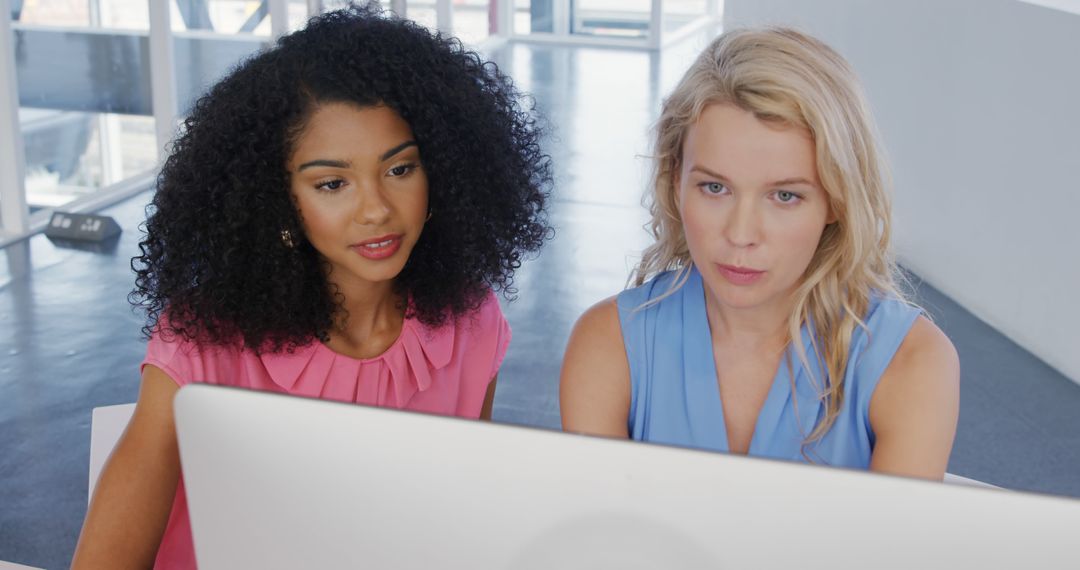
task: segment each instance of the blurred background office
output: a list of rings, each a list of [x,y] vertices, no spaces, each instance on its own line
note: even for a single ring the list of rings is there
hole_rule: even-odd
[[[641,200],[648,172],[649,129],[665,96],[700,49],[723,28],[768,24],[793,25],[828,42],[850,60],[863,79],[895,173],[895,245],[920,301],[957,345],[963,369],[960,425],[948,471],[1014,489],[1080,497],[1080,233],[1076,229],[1080,205],[1080,0],[443,0],[391,0],[386,8],[459,39],[497,62],[534,101],[550,130],[547,146],[557,170],[550,215],[558,233],[542,254],[526,263],[517,277],[518,299],[503,304],[515,336],[500,377],[494,415],[497,421],[557,429],[559,361],[572,323],[585,308],[620,289],[648,238]],[[135,254],[156,171],[180,120],[198,95],[244,57],[340,2],[310,0],[0,0],[0,560],[44,568],[67,567],[85,513],[91,409],[136,400],[143,347],[140,316],[125,301],[133,282],[128,260]],[[114,217],[124,232],[105,242],[52,241],[41,234],[54,211],[96,213]]]

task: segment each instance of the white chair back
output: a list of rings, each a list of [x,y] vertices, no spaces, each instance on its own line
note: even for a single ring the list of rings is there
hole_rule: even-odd
[[[88,502],[93,493],[101,471],[105,463],[126,427],[135,409],[135,403],[93,408],[92,415],[88,494]]]

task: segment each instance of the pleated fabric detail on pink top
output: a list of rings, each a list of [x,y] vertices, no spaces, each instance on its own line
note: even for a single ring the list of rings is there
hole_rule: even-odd
[[[381,355],[367,359],[357,359],[336,353],[318,341],[290,352],[266,353],[258,357],[273,382],[284,392],[294,395],[399,408],[405,407],[415,394],[429,389],[433,381],[433,372],[447,366],[454,352],[455,328],[452,324],[434,330],[425,328],[415,320],[404,320],[399,338]]]

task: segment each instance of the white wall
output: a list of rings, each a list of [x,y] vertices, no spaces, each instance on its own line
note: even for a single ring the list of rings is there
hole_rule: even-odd
[[[896,248],[902,263],[985,321],[1075,381],[1080,379],[1080,15],[1012,0],[726,0],[726,27],[769,24],[791,25],[821,38],[847,57],[863,79],[893,166],[896,184],[895,211]]]

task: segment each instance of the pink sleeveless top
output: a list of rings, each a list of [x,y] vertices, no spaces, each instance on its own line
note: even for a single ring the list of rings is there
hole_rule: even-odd
[[[200,382],[461,417],[478,418],[491,379],[496,375],[508,348],[511,332],[494,294],[490,294],[476,312],[456,319],[437,329],[431,329],[413,319],[405,319],[399,338],[380,356],[361,360],[335,353],[320,342],[296,349],[293,353],[256,354],[243,348],[198,345],[181,339],[166,341],[155,335],[150,339],[142,366],[152,365],[162,370],[180,385]],[[156,569],[190,569],[196,567],[184,485],[181,476],[168,523],[155,562]]]

